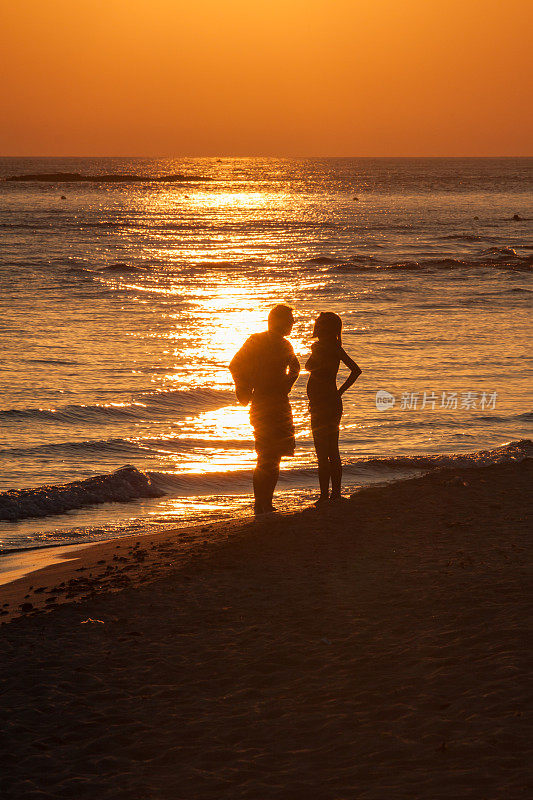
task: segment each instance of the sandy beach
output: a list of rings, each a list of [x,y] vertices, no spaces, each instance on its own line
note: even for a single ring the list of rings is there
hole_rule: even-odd
[[[61,560],[0,587],[3,624],[0,629],[3,775],[0,779],[1,797],[29,800],[67,798],[119,798],[126,800],[245,798],[365,799],[520,798],[528,797],[527,636],[532,462],[447,471],[384,487],[363,490],[343,504],[321,510],[209,525],[108,542],[70,552]]]

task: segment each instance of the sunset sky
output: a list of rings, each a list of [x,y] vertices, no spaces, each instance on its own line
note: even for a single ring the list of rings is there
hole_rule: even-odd
[[[0,39],[4,76],[0,86],[0,155],[284,155],[319,156],[530,155],[533,138],[531,91],[532,13],[528,0],[263,0],[18,0],[1,4]]]

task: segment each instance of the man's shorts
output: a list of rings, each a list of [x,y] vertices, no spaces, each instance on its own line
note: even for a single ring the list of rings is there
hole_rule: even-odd
[[[292,412],[288,397],[286,395],[276,396],[268,395],[260,397],[253,396],[250,409],[250,420],[254,430],[255,444],[255,449],[257,453],[263,456],[275,458],[294,455],[295,445],[295,439]]]

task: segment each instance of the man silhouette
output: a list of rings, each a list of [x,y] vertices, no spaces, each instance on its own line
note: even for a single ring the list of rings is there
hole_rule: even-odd
[[[231,361],[229,367],[235,383],[237,400],[243,405],[247,405],[251,400],[250,419],[254,432],[257,463],[253,474],[254,510],[256,514],[266,513],[274,510],[272,499],[278,479],[281,457],[294,455],[295,442],[292,415],[288,395],[299,374],[300,366],[290,343],[285,337],[290,334],[294,321],[291,308],[285,305],[277,305],[268,314],[268,331],[250,336]]]

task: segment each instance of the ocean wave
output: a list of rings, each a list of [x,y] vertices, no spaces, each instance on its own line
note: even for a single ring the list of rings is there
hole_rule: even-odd
[[[189,266],[189,269],[193,270],[198,269],[220,270],[229,269],[235,269],[242,266],[242,265],[229,261],[205,261],[201,262],[198,262]]]
[[[488,241],[489,237],[477,234],[446,234],[448,235],[439,236],[438,239],[441,240],[452,240],[472,242],[479,241]]]
[[[125,273],[132,273],[143,272],[140,268],[126,263],[118,262],[111,264],[107,265],[100,268],[99,272],[118,273],[120,274]]]
[[[0,458],[6,458],[54,455],[73,456],[82,453],[96,453],[101,455],[116,454],[140,455],[146,456],[148,451],[152,453],[172,453],[187,452],[193,449],[202,448],[233,450],[252,450],[254,443],[252,439],[210,439],[179,437],[171,437],[147,438],[131,439],[118,437],[106,439],[93,439],[76,441],[56,442],[19,447],[12,447],[0,449]]]
[[[521,287],[511,287],[509,288],[503,288],[499,290],[495,291],[483,291],[475,292],[473,296],[482,297],[488,297],[505,295],[518,293],[521,294],[530,294],[533,290],[528,289]]]
[[[0,448],[0,459],[25,458],[35,456],[60,456],[74,458],[80,454],[91,453],[103,456],[116,455],[153,457],[167,454],[172,455],[198,449],[248,451],[253,449],[254,444],[253,439],[229,439],[186,437],[174,436],[131,438],[114,437],[106,439],[88,439],[76,441],[51,442],[26,446]],[[521,414],[504,416],[498,415],[480,415],[475,418],[481,422],[501,423],[507,424],[514,421],[527,422],[533,421],[533,411]],[[405,418],[400,421],[387,423],[387,430],[404,429],[420,429],[433,427],[434,422],[416,422]],[[443,428],[456,428],[456,421],[441,419],[438,425]],[[411,464],[411,460],[407,462],[387,459],[387,464],[404,466]],[[413,456],[412,459],[421,458],[431,464],[434,456]],[[299,440],[300,446],[311,447],[311,439]],[[345,445],[360,443],[360,439],[345,439]],[[353,463],[360,465],[369,461],[359,459],[355,462],[348,462],[347,469]],[[371,461],[374,466],[382,463],[379,459]],[[468,434],[456,434],[463,437]]]
[[[0,229],[11,230],[48,230],[51,228],[56,227],[57,223],[55,222],[50,222],[49,224],[25,223],[0,223]]]
[[[379,262],[374,255],[356,253],[351,255],[347,260],[345,257],[319,256],[307,259],[303,263],[304,265],[317,266],[332,266],[334,272],[335,265],[343,266],[345,264],[369,264],[374,265]]]
[[[211,495],[225,493],[250,492],[251,470],[238,470],[229,472],[191,473],[141,472],[131,465],[126,465],[112,473],[66,484],[8,491],[0,494],[0,520],[14,521],[26,518],[60,514],[86,506],[108,502],[127,502],[146,497]],[[414,456],[403,456],[355,459],[344,464],[345,479],[366,482],[369,477],[384,481],[434,469],[443,468],[481,467],[486,465],[508,463],[533,456],[533,443],[530,439],[511,442],[498,448],[473,452]],[[282,471],[280,475],[280,489],[316,484],[316,469],[312,467],[301,467]]]
[[[503,416],[501,415],[491,415],[479,416],[478,418],[485,421],[496,422],[508,422],[511,420],[517,420],[529,422],[533,422],[533,411],[531,412],[526,412],[519,414]]]
[[[14,521],[31,517],[41,517],[61,514],[90,505],[112,502],[126,502],[140,498],[163,496],[163,492],[152,484],[148,476],[138,471],[134,466],[127,465],[110,474],[101,475],[59,486],[44,486],[32,489],[11,490],[0,494],[0,520]]]
[[[520,257],[515,249],[509,246],[499,247],[494,246],[484,249],[480,255],[490,255],[497,256],[501,258],[520,258]]]
[[[307,221],[257,219],[250,222],[218,221],[211,221],[204,219],[200,228],[196,227],[195,222],[185,219],[150,218],[148,214],[141,217],[136,217],[91,221],[90,219],[73,221],[63,220],[57,225],[58,229],[71,228],[80,230],[106,228],[126,229],[141,232],[148,231],[157,235],[170,233],[189,232],[193,229],[206,236],[212,235],[257,233],[278,231],[282,232],[316,230],[335,230],[336,224],[327,222]]]
[[[197,412],[234,404],[236,402],[233,392],[204,388],[188,390],[175,390],[156,392],[140,396],[138,400],[128,403],[81,405],[71,404],[52,409],[34,408],[0,410],[0,418],[60,422],[70,424],[138,421]]]
[[[161,266],[165,267],[164,278],[176,277],[180,278],[187,274],[195,275],[200,272],[211,271],[227,271],[251,269],[255,270],[270,268],[263,260],[251,259],[240,261],[203,261],[177,265],[170,265],[165,262],[161,262],[154,264],[145,264],[137,265],[119,262],[94,268],[79,266],[69,266],[65,269],[66,273],[94,278],[100,275],[115,274],[119,276],[123,274],[133,274],[150,275],[150,273],[156,273]]]
[[[305,260],[303,263],[305,264],[318,265],[323,265],[336,264],[341,260],[339,258],[328,256],[317,256]]]
[[[90,174],[58,172],[56,173],[30,173],[11,176],[2,179],[6,182],[21,182],[78,183],[83,182],[126,183],[139,182],[148,183],[161,182],[165,183],[200,182],[215,180],[210,176],[188,174],[146,175],[113,173],[109,174]]]
[[[397,468],[406,467],[427,469],[446,468],[457,468],[483,466],[513,462],[533,457],[533,441],[525,439],[511,442],[498,448],[490,450],[483,450],[467,453],[455,453],[413,456],[400,456],[388,458],[369,459],[366,463],[372,466],[391,466]]]
[[[27,358],[21,358],[20,361],[24,363],[31,363],[53,365],[59,365],[78,366],[83,363],[75,360],[65,359],[49,359]]]
[[[533,256],[520,256],[511,248],[490,248],[490,252],[486,251],[478,256],[469,258],[435,257],[426,259],[388,263],[380,263],[376,261],[365,264],[353,261],[347,261],[330,267],[331,271],[349,272],[370,271],[424,271],[489,268],[518,271],[531,271],[533,264]]]
[[[31,456],[62,455],[68,455],[75,456],[81,453],[116,454],[139,454],[144,449],[139,442],[121,438],[111,438],[103,440],[90,440],[58,442],[21,447],[4,448],[0,450],[0,458],[12,458],[17,457],[22,458]]]
[[[527,439],[511,442],[496,449],[461,453],[383,457],[371,457],[348,460],[343,463],[343,474],[347,480],[368,477],[369,473],[383,480],[390,479],[392,473],[411,473],[418,470],[425,471],[442,468],[480,467],[492,464],[509,463],[533,456],[533,442]],[[230,472],[188,473],[147,472],[154,485],[168,494],[183,495],[197,495],[250,490],[251,470],[236,470]],[[316,483],[317,475],[316,468],[310,466],[283,470],[280,474],[280,486],[299,486]]]

